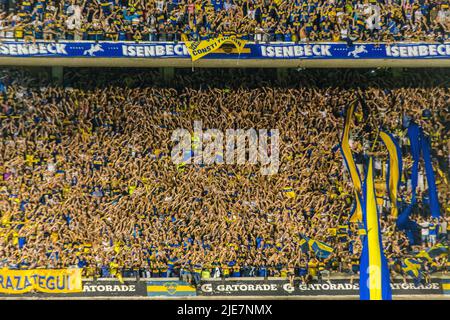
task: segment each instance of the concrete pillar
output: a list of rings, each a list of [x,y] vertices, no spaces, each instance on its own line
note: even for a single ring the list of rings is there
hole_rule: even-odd
[[[161,69],[160,67],[160,72],[163,79],[165,83],[170,83],[173,81],[175,73],[175,68],[171,67],[162,67]]]
[[[51,67],[51,73],[52,79],[56,81],[58,84],[62,84],[64,79],[64,70],[62,66],[53,66],[55,67]]]

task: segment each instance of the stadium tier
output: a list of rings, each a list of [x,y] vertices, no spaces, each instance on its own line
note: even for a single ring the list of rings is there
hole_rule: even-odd
[[[84,276],[165,278],[175,276],[199,285],[201,279],[228,277],[285,277],[306,282],[338,273],[357,277],[366,229],[362,220],[354,219],[358,211],[353,177],[344,169],[348,160],[345,150],[347,143],[354,153],[354,163],[363,179],[369,157],[374,157],[373,171],[383,245],[391,274],[426,282],[431,273],[447,270],[449,193],[449,111],[448,70],[408,71],[399,76],[382,70],[290,70],[287,82],[279,82],[270,70],[178,70],[171,85],[165,85],[158,71],[122,70],[69,69],[61,86],[42,76],[20,69],[3,69],[1,73],[0,160],[0,267],[15,270],[81,268]],[[244,163],[232,162],[226,153],[229,129],[255,130],[257,140],[267,129],[270,143],[266,152],[271,162],[249,161],[251,149],[244,152]],[[398,179],[398,197],[394,199],[386,184],[395,175],[384,131],[395,137],[403,166]],[[212,163],[197,153],[212,141],[217,141],[224,132],[223,149],[212,151]],[[174,162],[175,147],[186,136],[192,151],[181,153],[181,161]],[[420,128],[422,160],[416,170],[416,144],[412,128]],[[409,223],[401,221],[408,209]],[[352,131],[346,139],[345,127]],[[430,165],[434,174],[430,179]]]
[[[344,297],[365,300],[389,300],[400,297],[443,298],[449,294],[448,259],[449,203],[450,9],[448,0],[0,0],[0,235],[0,298],[111,297],[214,296]],[[246,312],[261,312],[247,305]],[[188,314],[187,304],[180,314]]]
[[[180,41],[183,35],[192,41],[205,40],[221,35],[236,35],[243,40],[254,41],[285,41],[289,42],[328,41],[444,41],[448,39],[449,3],[443,0],[295,0],[291,1],[275,0],[101,0],[64,0],[59,1],[41,0],[1,1],[0,30],[0,38],[32,40],[36,39],[51,40],[168,41]]]

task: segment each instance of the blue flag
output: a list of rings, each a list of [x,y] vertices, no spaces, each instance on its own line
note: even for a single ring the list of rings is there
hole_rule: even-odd
[[[437,191],[436,186],[435,177],[432,165],[431,157],[430,152],[430,144],[429,137],[426,137],[423,133],[421,130],[421,141],[422,153],[425,165],[425,168],[428,186],[429,202],[431,214],[433,218],[440,218],[440,211]]]
[[[434,173],[432,165],[430,150],[430,142],[428,137],[424,135],[422,128],[413,122],[411,122],[408,128],[408,132],[407,132],[410,142],[412,158],[413,158],[413,165],[411,171],[411,179],[412,195],[410,203],[403,213],[405,213],[397,223],[397,224],[400,229],[408,222],[410,214],[416,202],[416,190],[418,182],[418,168],[421,152],[425,164],[425,168],[428,186],[429,201],[431,214],[432,217],[436,218],[440,217],[440,213],[439,204]]]

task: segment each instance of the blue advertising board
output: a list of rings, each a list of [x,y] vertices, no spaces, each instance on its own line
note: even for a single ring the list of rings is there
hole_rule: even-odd
[[[316,43],[302,44],[288,43],[269,43],[263,44],[247,43],[242,53],[238,54],[231,50],[227,54],[223,49],[208,55],[201,59],[342,59],[450,59],[450,43],[405,43],[383,44],[363,44],[359,43],[349,46],[345,43]],[[145,43],[125,42],[75,42],[69,41],[28,43],[12,41],[0,42],[0,57],[47,57],[70,58],[157,58],[161,59],[168,58],[190,58],[187,48],[182,42],[149,42]]]

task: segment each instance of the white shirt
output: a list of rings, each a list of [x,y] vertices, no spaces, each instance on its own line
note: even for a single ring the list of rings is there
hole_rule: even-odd
[[[247,14],[247,18],[248,17],[253,20],[255,19],[255,14],[256,10],[249,10]]]
[[[73,15],[79,18],[81,18],[82,9],[80,5],[72,5],[68,7],[67,10],[68,15],[71,15],[69,14],[73,13]]]
[[[374,163],[375,169],[380,170],[381,170],[381,161],[377,159],[376,159]]]
[[[363,13],[367,15],[371,14],[372,13],[372,9],[370,5],[366,5],[363,9]]]
[[[47,165],[47,170],[50,172],[54,172],[55,170],[55,164],[53,162],[49,162]]]
[[[164,1],[156,1],[156,8],[161,11],[163,11],[164,7]]]
[[[442,233],[446,234],[447,232],[447,225],[448,225],[446,221],[442,221],[444,222],[440,223],[440,233]]]
[[[422,222],[424,223],[420,223],[418,224],[422,227],[421,232],[422,235],[429,235],[429,223],[427,222]]]
[[[437,16],[441,23],[444,23],[446,18],[447,18],[448,14],[448,11],[446,10],[439,10]]]

